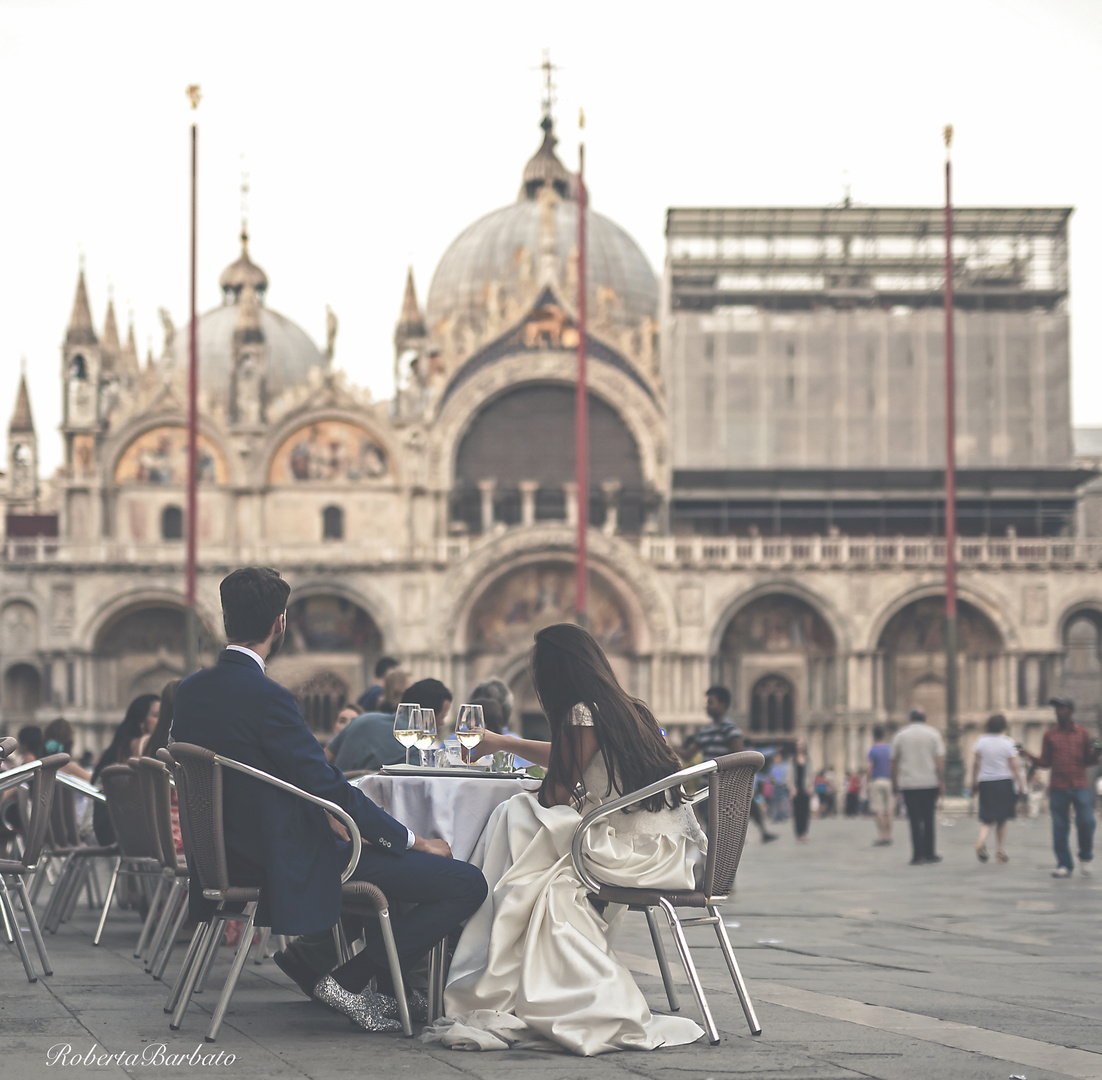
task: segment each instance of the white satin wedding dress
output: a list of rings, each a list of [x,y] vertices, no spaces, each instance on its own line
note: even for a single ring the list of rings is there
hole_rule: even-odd
[[[456,1049],[563,1048],[585,1057],[621,1049],[648,1049],[694,1042],[704,1030],[689,1018],[652,1014],[632,976],[609,944],[610,923],[593,908],[571,860],[571,842],[580,818],[573,806],[541,807],[535,793],[521,792],[496,809],[488,824],[486,848],[471,859],[482,869],[490,886],[489,896],[465,927],[455,952],[444,999],[446,1015],[421,1037]],[[696,889],[707,845],[689,805],[671,810],[619,812],[590,830],[586,853],[596,876],[610,885]],[[619,795],[605,794],[608,784],[602,754],[598,751],[582,778],[587,791],[581,814]],[[612,923],[625,911],[621,906],[606,909]]]

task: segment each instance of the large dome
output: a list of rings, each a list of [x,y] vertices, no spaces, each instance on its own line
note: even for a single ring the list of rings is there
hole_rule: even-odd
[[[266,345],[266,390],[270,401],[290,387],[307,383],[310,369],[324,364],[323,354],[305,331],[285,316],[261,305],[258,309],[260,326]],[[200,390],[219,397],[228,396],[234,360],[234,335],[238,320],[238,305],[229,304],[204,312],[200,317],[198,341]],[[175,364],[186,366],[188,359],[188,329],[185,325],[177,329],[173,343],[172,358]]]
[[[484,216],[462,232],[441,257],[430,286],[425,310],[430,335],[447,325],[468,325],[477,332],[483,329],[489,309],[503,309],[511,299],[527,300],[533,283],[546,269],[546,260],[552,260],[556,278],[570,296],[576,276],[577,203],[574,198],[573,178],[554,154],[555,138],[548,119],[544,120],[544,142],[525,170],[518,201]],[[658,282],[648,260],[630,234],[608,218],[589,209],[587,217],[588,275],[588,304],[591,314],[618,328],[634,327],[657,316]]]
[[[228,397],[235,359],[235,333],[239,328],[245,291],[251,295],[265,345],[265,388],[268,399],[272,400],[288,388],[306,384],[311,369],[325,363],[324,355],[305,331],[289,319],[262,305],[269,280],[263,270],[251,261],[248,252],[248,235],[242,228],[242,254],[222,274],[220,280],[224,301],[222,306],[200,315],[198,341],[200,390],[219,398]],[[175,365],[187,365],[190,334],[186,325],[176,331],[169,356]]]

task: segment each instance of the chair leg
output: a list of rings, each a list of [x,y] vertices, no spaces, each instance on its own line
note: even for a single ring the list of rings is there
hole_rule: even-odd
[[[189,972],[197,960],[209,929],[209,923],[202,923],[197,925],[190,941],[188,950],[163,1010],[167,1014],[172,1014],[178,1002],[187,979]]]
[[[98,878],[95,868],[95,858],[87,861],[87,872],[85,880],[85,889],[89,910],[93,911],[99,909],[102,898],[99,887]]]
[[[410,1018],[403,976],[401,969],[388,910],[383,909],[379,914],[380,927],[391,973],[403,1033],[408,1037],[414,1036]]]
[[[165,875],[162,879],[162,886],[165,892],[159,911],[156,915],[156,924],[147,946],[147,951],[145,955],[145,970],[148,974],[152,969],[156,958],[160,951],[168,925],[172,922],[176,909],[178,899],[175,878]],[[154,917],[155,909],[151,908],[150,916]]]
[[[51,933],[55,933],[61,921],[63,899],[67,893],[68,886],[77,869],[75,857],[70,855],[63,863],[58,877],[52,888],[43,917],[43,927]],[[36,873],[36,878],[31,891],[32,903],[37,899],[37,888],[48,879],[48,865]]]
[[[170,1030],[179,1031],[185,1013],[198,982],[203,964],[212,943],[211,939],[224,928],[224,922],[215,915],[202,929],[202,937],[199,948],[189,964],[182,969],[178,983],[179,991],[173,990],[177,998],[170,1022]]]
[[[661,937],[660,928],[653,907],[646,907],[644,911],[669,1005],[671,1011],[679,1011],[680,1007],[679,998],[674,985],[665,948]]]
[[[69,882],[62,907],[60,922],[67,922],[72,919],[79,901],[81,892],[92,870],[92,860],[84,857],[77,860],[75,876]]]
[[[0,874],[0,904],[4,909],[6,918],[10,919],[14,932],[14,941],[24,966],[28,981],[32,984],[38,980],[18,923],[18,918],[11,900],[11,895],[3,876]]]
[[[254,960],[255,965],[261,965],[266,956],[266,952],[271,932],[270,927],[262,927],[259,932],[259,937],[257,950],[257,954]]]
[[[227,919],[216,915],[215,919],[218,923],[218,927],[212,941],[208,944],[208,950],[204,957],[201,965],[199,977],[194,990],[195,993],[203,993],[207,980],[217,958],[218,953],[225,942],[225,933],[228,921]]]
[[[731,944],[719,912],[715,907],[708,907],[708,911],[715,919],[714,928],[735,987],[747,1022],[752,1035],[757,1036],[761,1035],[762,1031]]]
[[[429,954],[428,961],[428,1023],[432,1023],[443,1014],[443,995],[446,973],[445,969],[447,958],[447,938],[445,937],[435,944]]]
[[[14,943],[14,933],[13,928],[16,924],[9,917],[6,908],[0,903],[0,919],[2,919],[6,939],[9,944]]]
[[[660,903],[672,931],[690,984],[702,1013],[710,1043],[714,1045],[720,1043],[719,1034],[706,999],[705,993],[690,952],[680,921],[672,904],[662,896]]]
[[[249,917],[243,929],[237,952],[233,960],[221,995],[213,1013],[211,1023],[206,1036],[206,1041],[211,1042],[215,1041],[229,1004],[252,945],[256,904],[252,903],[248,906]]]
[[[339,918],[332,928],[332,934],[339,966],[347,962],[351,957],[351,953],[347,939],[344,930],[342,920]]]
[[[152,976],[157,982],[162,979],[176,944],[176,938],[188,913],[188,895],[185,887],[177,912],[175,920],[172,924],[167,940],[162,946],[163,951],[159,961],[155,961],[151,969]]]
[[[154,930],[160,923],[159,912],[162,901],[167,899],[164,895],[166,884],[166,878],[162,875],[159,879],[152,899],[149,906],[148,912],[133,954],[135,958],[141,958],[144,954]]]
[[[36,947],[45,976],[53,975],[53,971],[37,919],[24,880],[19,876],[16,880],[16,886],[28,922],[28,926]]]
[[[99,945],[122,866],[123,858],[120,856],[115,858],[112,874],[109,882],[101,915],[97,929],[93,939],[93,946]]]

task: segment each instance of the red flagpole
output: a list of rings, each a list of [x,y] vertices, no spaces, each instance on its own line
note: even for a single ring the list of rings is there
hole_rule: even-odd
[[[946,742],[945,787],[949,795],[957,796],[961,794],[964,779],[964,766],[961,758],[958,707],[956,539],[955,378],[953,223],[950,146],[952,138],[952,127],[948,125],[943,133],[946,147],[944,228],[945,232],[945,449],[945,601],[946,623],[945,643],[946,653]]]
[[[584,181],[584,143],[579,148],[579,169],[577,179],[577,325],[578,335],[577,356],[575,433],[577,514],[575,604],[577,623],[582,626],[586,625],[588,596],[587,539],[589,509],[587,363],[586,340],[587,312],[587,271],[586,231],[587,194]]]
[[[197,273],[196,269],[197,249],[197,122],[193,119],[191,127],[191,174],[190,299],[188,391],[186,553],[185,601],[186,605],[186,651],[185,664],[189,674],[198,668],[198,621],[196,607],[197,515],[197,386],[198,378],[197,323]],[[198,85],[187,88],[193,111],[197,109],[200,97]]]

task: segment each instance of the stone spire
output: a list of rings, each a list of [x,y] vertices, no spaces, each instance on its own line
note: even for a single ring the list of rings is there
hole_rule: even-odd
[[[113,298],[109,297],[101,343],[101,351],[103,370],[105,374],[116,373],[121,350],[114,307]]]
[[[15,406],[8,430],[10,435],[23,434],[34,434],[34,428],[25,373],[24,371],[21,375]]]
[[[424,338],[426,334],[425,320],[417,299],[412,268],[408,267],[404,296],[399,319],[395,332],[395,346],[400,352],[406,342],[413,340]]]
[[[139,366],[133,319],[131,314],[128,327],[127,341],[121,352],[121,369],[123,374],[130,376],[136,376],[139,372]]]
[[[96,345],[97,339],[92,322],[86,287],[83,266],[80,270],[69,326],[67,330],[66,339],[66,345]]]

